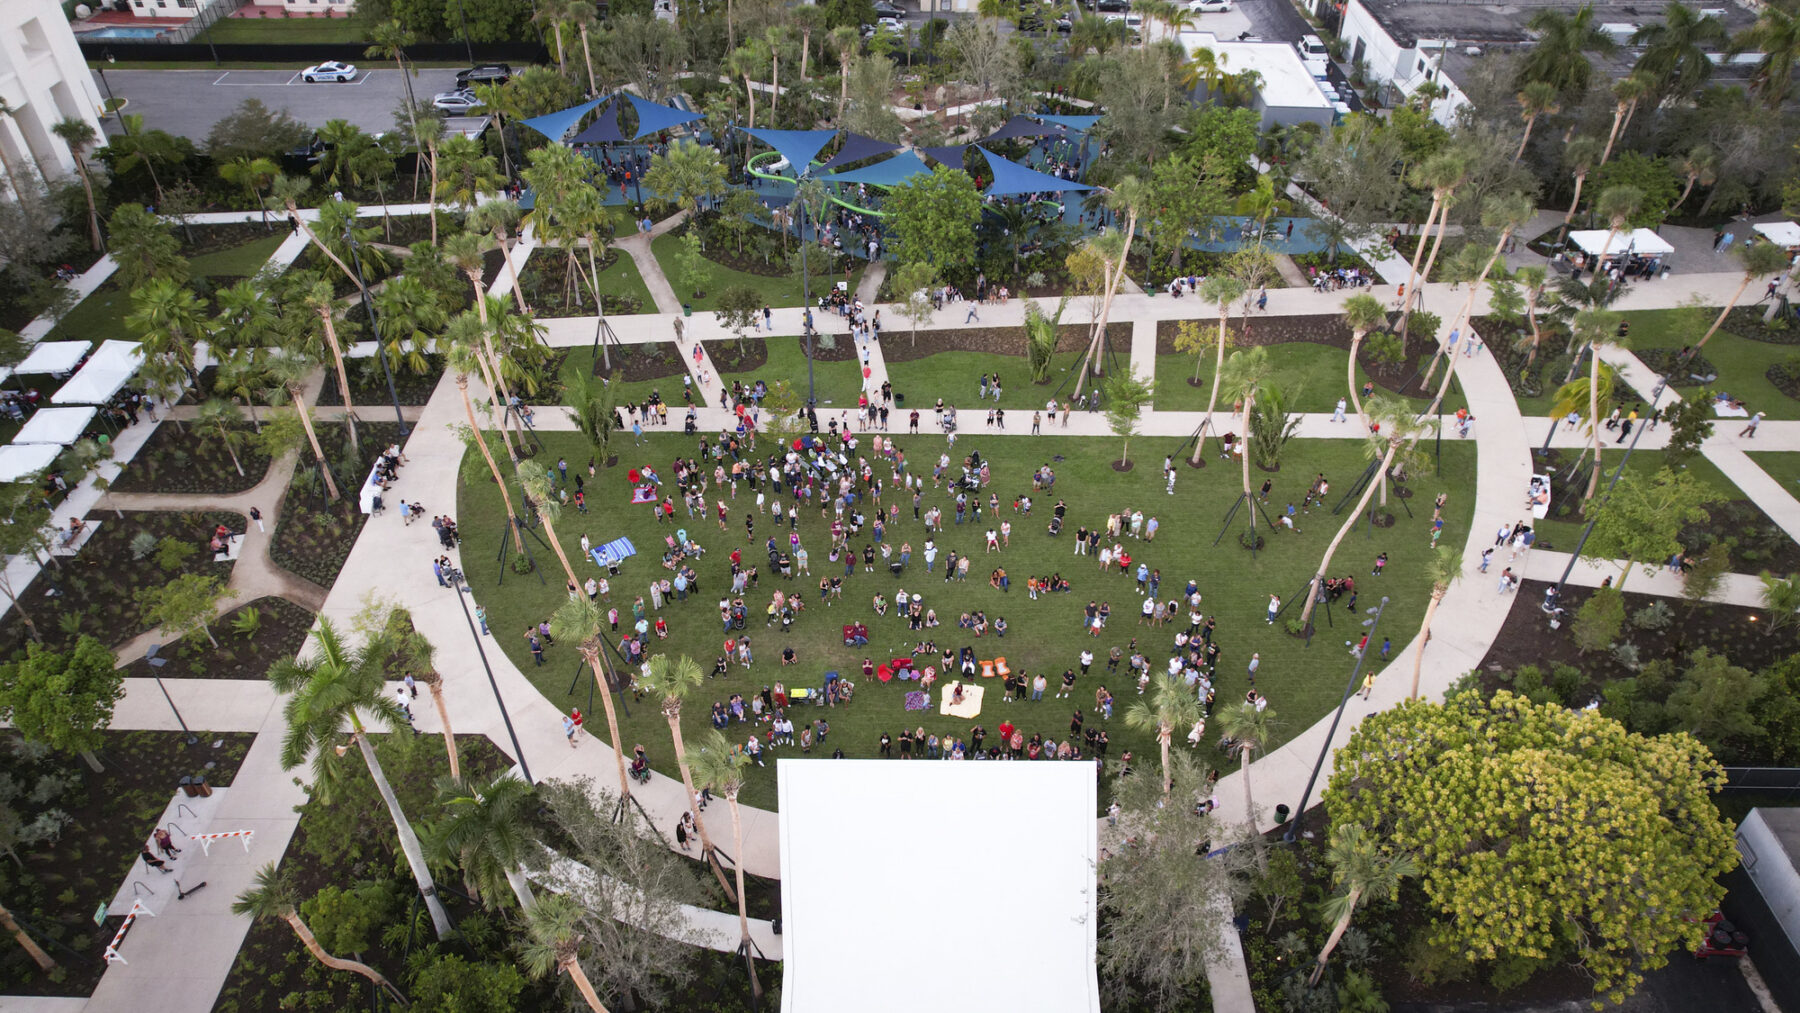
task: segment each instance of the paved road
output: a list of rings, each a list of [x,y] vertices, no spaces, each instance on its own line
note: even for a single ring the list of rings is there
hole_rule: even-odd
[[[113,96],[127,100],[126,111],[143,115],[147,125],[201,142],[216,122],[248,98],[256,98],[272,109],[284,110],[302,122],[317,127],[332,119],[346,119],[370,132],[393,129],[395,112],[404,96],[404,84],[398,71],[390,69],[365,70],[354,83],[302,83],[297,67],[292,71],[231,70],[116,70],[105,74]],[[454,71],[449,69],[421,70],[413,82],[414,93],[422,102],[454,84]]]

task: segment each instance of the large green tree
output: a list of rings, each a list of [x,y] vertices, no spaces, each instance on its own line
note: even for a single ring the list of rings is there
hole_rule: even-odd
[[[982,198],[973,180],[966,172],[939,166],[930,174],[915,176],[891,191],[884,203],[896,256],[902,264],[925,262],[936,264],[940,270],[970,264],[975,256],[975,225],[981,217]]]
[[[124,696],[123,671],[117,668],[111,651],[97,639],[83,634],[69,651],[56,651],[36,642],[27,643],[24,656],[0,666],[0,716],[29,741],[43,743],[61,751],[78,753],[96,773],[104,769],[95,751],[101,747],[116,702]]]
[[[1649,576],[1684,549],[1679,535],[1686,525],[1709,519],[1704,505],[1717,497],[1691,473],[1664,468],[1649,478],[1627,469],[1618,478],[1609,491],[1589,505],[1586,512],[1594,526],[1582,553],[1587,558],[1623,562],[1616,586],[1622,590],[1635,564],[1641,564]]]
[[[1491,971],[1496,987],[1510,987],[1542,969],[1574,963],[1593,979],[1596,993],[1621,1002],[1651,971],[1696,942],[1695,921],[1714,910],[1725,891],[1716,878],[1736,865],[1731,824],[1719,816],[1711,795],[1725,781],[1722,769],[1702,744],[1686,734],[1645,737],[1598,713],[1532,702],[1504,691],[1485,700],[1476,692],[1461,692],[1441,704],[1410,701],[1365,718],[1342,750],[1324,799],[1333,824],[1361,823],[1396,849],[1415,854],[1426,922],[1420,943]]]

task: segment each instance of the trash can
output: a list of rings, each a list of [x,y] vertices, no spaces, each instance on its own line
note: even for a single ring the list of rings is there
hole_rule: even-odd
[[[692,313],[692,309],[691,304],[684,302],[683,305],[683,313],[684,317],[691,317]]]
[[[1283,824],[1287,822],[1291,811],[1289,806],[1282,804],[1278,804],[1275,808],[1275,816],[1278,824]]]
[[[184,776],[178,780],[178,788],[186,797],[194,797],[196,792],[192,783],[192,777]]]
[[[897,391],[894,395],[894,399],[897,407],[904,408],[905,402],[905,395]]]
[[[198,775],[192,779],[191,788],[191,793],[200,797],[210,797],[212,790],[208,784],[205,775]]]

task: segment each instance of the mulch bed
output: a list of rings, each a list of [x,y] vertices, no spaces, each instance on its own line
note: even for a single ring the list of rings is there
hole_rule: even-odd
[[[1683,600],[1626,591],[1627,620],[1620,640],[1636,645],[1642,662],[1661,658],[1684,658],[1701,647],[1730,658],[1732,663],[1756,671],[1787,658],[1792,652],[1791,636],[1767,636],[1752,618],[1764,610],[1709,603],[1694,608]],[[1569,665],[1580,669],[1588,680],[1569,695],[1575,707],[1586,703],[1605,682],[1635,674],[1604,650],[1581,655],[1569,633],[1574,618],[1594,589],[1567,585],[1561,596],[1567,619],[1560,630],[1551,631],[1540,604],[1553,583],[1526,579],[1516,593],[1518,600],[1509,612],[1502,629],[1477,668],[1485,689],[1506,688],[1498,673],[1534,664],[1548,674],[1554,665]],[[1673,623],[1657,631],[1638,629],[1629,618],[1656,600],[1667,603],[1676,615]],[[1488,575],[1474,574],[1475,579],[1490,579]]]
[[[766,365],[768,357],[767,341],[774,340],[803,343],[805,339],[800,336],[784,336],[776,338],[746,338],[741,343],[734,339],[716,340],[703,342],[706,353],[722,373],[740,373],[758,371]],[[832,362],[855,361],[858,356],[855,342],[846,335],[833,335],[829,345],[820,337],[814,339],[812,357],[816,362]]]
[[[352,388],[352,395],[360,419],[375,414],[371,409],[387,408],[391,411],[393,401],[387,385],[387,378],[377,358],[347,360],[345,366]],[[404,366],[393,370],[394,393],[402,406],[422,406],[428,402],[445,370],[446,356],[434,354],[426,356],[429,364],[426,373],[416,373]],[[324,376],[324,382],[316,403],[318,407],[342,406],[335,366],[328,363]]]
[[[9,865],[6,905],[61,965],[56,979],[41,973],[23,949],[13,944],[0,949],[0,976],[10,993],[43,996],[90,996],[107,966],[101,954],[124,920],[109,916],[97,927],[91,917],[100,904],[110,902],[125,877],[136,870],[138,850],[176,791],[180,777],[204,774],[210,785],[229,786],[254,738],[250,733],[213,734],[197,729],[201,742],[188,747],[181,732],[109,732],[99,755],[106,770],[96,774],[74,754],[50,752],[39,758],[19,755],[20,737],[12,731],[0,732],[0,776],[19,787],[20,797],[12,800],[28,823],[47,811],[69,816],[57,842],[18,848],[23,867]],[[172,889],[188,856],[185,847],[171,876],[150,872],[157,890]],[[33,789],[45,789],[45,780],[63,781],[63,789],[39,805],[26,801]]]
[[[599,355],[594,358],[593,375],[628,382],[655,380],[681,376],[687,372],[681,351],[673,342],[651,342],[647,343],[614,346],[608,349],[612,366],[609,372],[605,365],[605,358]]]
[[[1252,316],[1248,320],[1235,315],[1229,324],[1236,332],[1236,347],[1267,346],[1306,342],[1349,350],[1352,333],[1339,316],[1308,316]],[[1380,363],[1372,361],[1367,357],[1368,337],[1363,342],[1361,364],[1378,387],[1409,397],[1431,398],[1437,392],[1421,383],[1423,365],[1436,347],[1415,332],[1408,335],[1400,362]],[[1157,332],[1157,355],[1176,354],[1174,343],[1181,320],[1159,321]],[[1216,329],[1216,315],[1199,321],[1204,326],[1209,322]],[[1398,314],[1389,314],[1390,326],[1398,323]]]
[[[315,617],[312,612],[283,598],[272,596],[256,599],[228,613],[212,624],[213,636],[220,641],[216,649],[200,634],[161,649],[158,656],[169,659],[167,664],[155,669],[143,657],[126,666],[126,676],[139,678],[262,679],[277,661],[294,657],[304,644]],[[255,610],[259,624],[253,633],[242,632],[237,626],[251,610]]]
[[[248,520],[239,514],[219,511],[197,512],[126,511],[122,519],[110,509],[97,509],[87,514],[87,523],[100,525],[75,557],[56,557],[60,567],[46,566],[19,595],[47,645],[62,650],[72,645],[79,634],[89,634],[111,645],[123,642],[151,627],[142,619],[143,593],[185,573],[214,575],[227,582],[236,563],[214,562],[207,546],[215,526],[222,523],[241,534]],[[193,545],[198,551],[174,571],[164,571],[153,554],[141,560],[133,558],[131,542],[142,531],[159,539],[169,537]],[[0,620],[0,657],[23,647],[29,636],[16,607]],[[53,600],[45,596],[55,586],[62,594]]]
[[[1790,397],[1800,400],[1800,356],[1795,359],[1772,366],[1765,373],[1766,378],[1780,391]]]
[[[588,263],[584,252],[577,252],[581,272],[573,278],[573,300],[565,297],[567,258],[564,249],[555,247],[536,250],[519,273],[520,286],[534,315],[549,318],[592,315],[591,292],[585,280]],[[609,315],[630,315],[646,311],[636,297],[615,295],[606,297],[605,308]],[[610,247],[595,257],[594,264],[603,273],[615,265],[623,254]]]
[[[915,342],[909,327],[899,326],[884,331],[882,348],[886,362],[910,362],[940,353],[955,351],[1010,355],[1024,359],[1027,353],[1023,327],[977,327],[922,331]],[[1060,325],[1056,353],[1074,353],[1083,349],[1091,332],[1091,324],[1070,323]],[[1107,325],[1107,338],[1112,348],[1128,352],[1133,324],[1114,321]]]
[[[1758,304],[1734,307],[1725,320],[1724,329],[1747,339],[1769,344],[1800,345],[1800,329],[1778,315],[1772,323],[1765,324],[1762,319],[1764,308]]]
[[[334,476],[341,495],[336,503],[329,502],[317,480],[316,462],[304,451],[276,522],[269,555],[276,565],[327,588],[334,583],[367,519],[358,506],[358,491],[378,455],[399,438],[399,428],[394,422],[364,423],[358,425],[362,455],[354,468],[338,467]],[[406,487],[407,472],[403,466],[398,490],[387,505],[396,510],[399,497],[416,495]],[[437,504],[424,504],[430,510]]]
[[[185,228],[175,227],[175,236],[183,240],[181,256],[191,258],[235,248],[277,234],[284,235],[291,234],[292,228],[282,211],[270,210],[268,227],[258,221],[239,223],[194,224]]]
[[[1718,367],[1702,354],[1696,353],[1684,363],[1676,362],[1680,350],[1664,348],[1645,348],[1634,350],[1637,357],[1656,374],[1670,377],[1670,385],[1679,388],[1696,388],[1706,385],[1695,376],[1718,375]]]
[[[113,490],[121,492],[207,494],[228,495],[248,490],[260,482],[268,470],[270,459],[254,440],[254,428],[249,423],[232,428],[243,436],[234,451],[244,473],[240,475],[216,429],[198,427],[191,423],[178,424],[165,418],[112,484]]]

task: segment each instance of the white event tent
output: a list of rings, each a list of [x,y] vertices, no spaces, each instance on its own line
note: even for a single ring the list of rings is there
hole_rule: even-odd
[[[1603,249],[1608,257],[1627,254],[1639,256],[1662,256],[1674,253],[1674,247],[1650,229],[1638,228],[1633,230],[1612,235],[1610,230],[1584,230],[1571,232],[1568,239],[1584,252],[1597,256],[1602,255]],[[1607,240],[1610,234],[1611,238],[1610,247]]]
[[[90,341],[60,341],[56,342],[41,342],[36,344],[24,360],[14,367],[13,372],[20,374],[43,374],[64,375],[73,369],[92,345]]]
[[[106,340],[76,375],[52,396],[51,401],[60,404],[104,404],[135,375],[143,360],[140,343],[115,340]]]
[[[16,482],[34,476],[50,466],[61,452],[61,447],[53,444],[37,444],[24,446],[12,445],[0,446],[0,482]]]
[[[1800,224],[1790,221],[1759,223],[1752,226],[1753,230],[1771,242],[1790,250],[1800,248]]]
[[[43,444],[60,446],[73,443],[79,440],[98,410],[90,406],[60,408],[43,408],[32,414],[15,436],[13,442],[20,445]]]
[[[777,760],[783,925],[782,1013],[896,1013],[938,1009],[1100,1011],[1096,961],[1097,788],[1090,763],[892,763],[879,761],[784,758]],[[922,920],[928,931],[896,932],[896,925]],[[947,931],[943,915],[953,923],[984,927]]]

